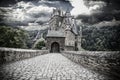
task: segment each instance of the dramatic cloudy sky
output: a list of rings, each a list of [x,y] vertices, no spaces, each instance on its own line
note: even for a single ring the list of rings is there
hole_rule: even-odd
[[[42,25],[48,21],[52,12],[52,11],[54,8],[58,8],[64,11],[69,10],[73,16],[74,16],[78,19],[77,20],[81,21],[82,24],[89,24],[97,26],[107,26],[112,24],[113,26],[116,25],[120,24],[120,10],[119,6],[120,2],[119,0],[1,0],[0,2],[0,6],[1,6],[3,10],[3,8],[7,8],[7,13],[4,15],[7,17],[4,17],[5,23],[14,26],[21,26],[22,28],[29,29],[37,29],[37,28],[42,26],[39,25]],[[1,10],[0,12],[2,14],[3,14]],[[37,27],[34,26],[39,26]],[[34,23],[36,24],[33,24]]]

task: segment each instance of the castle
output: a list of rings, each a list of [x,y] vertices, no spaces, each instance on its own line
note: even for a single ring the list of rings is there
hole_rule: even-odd
[[[71,51],[80,50],[81,46],[81,38],[80,33],[81,35],[81,29],[78,31],[76,23],[76,20],[73,15],[72,17],[69,11],[64,12],[59,9],[53,9],[53,12],[49,21],[49,27],[48,32],[46,38],[46,42],[47,40],[46,44],[47,50],[48,48],[50,52],[60,52],[66,50]]]

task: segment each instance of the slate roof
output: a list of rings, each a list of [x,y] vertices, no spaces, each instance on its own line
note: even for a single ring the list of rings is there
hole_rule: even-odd
[[[77,29],[76,28],[72,28],[72,32],[76,35],[78,35]]]
[[[50,31],[48,31],[47,37],[65,37],[64,32],[60,31],[56,31],[52,30]]]

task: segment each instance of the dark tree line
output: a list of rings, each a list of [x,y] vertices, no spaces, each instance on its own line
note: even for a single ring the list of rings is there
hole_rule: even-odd
[[[44,41],[41,41],[36,44],[34,43],[36,43],[35,41],[33,44],[33,40],[36,36],[35,33],[30,31],[31,32],[26,31],[16,27],[1,26],[0,27],[0,47],[4,47],[15,48],[32,48],[34,44],[35,44],[35,49],[43,49],[41,48],[46,46],[45,45]]]
[[[83,30],[83,34],[82,43],[82,47],[87,50],[91,50],[93,51],[97,50],[102,51],[104,50],[105,52],[105,50],[114,51],[120,50],[120,26],[108,26],[98,27],[100,28],[96,27],[85,27],[84,25]]]
[[[101,51],[115,51],[120,50],[120,27],[118,26],[111,26],[95,27],[83,26],[82,35],[83,35],[82,40],[82,46],[85,50],[96,51],[96,50]],[[32,44],[31,46],[31,41],[30,36],[28,32],[18,28],[9,27],[5,26],[0,26],[0,47],[4,47],[19,48],[31,48]],[[40,42],[34,46],[37,48],[40,49],[45,46],[44,42]]]
[[[25,31],[18,28],[14,28],[5,26],[0,26],[0,47],[5,47],[18,48],[27,48],[27,45],[28,35]]]

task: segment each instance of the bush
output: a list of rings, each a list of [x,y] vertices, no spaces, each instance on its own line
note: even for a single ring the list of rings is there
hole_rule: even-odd
[[[43,49],[41,48],[45,47],[45,42],[43,41],[39,41],[36,45],[35,43],[35,48],[38,49]]]

